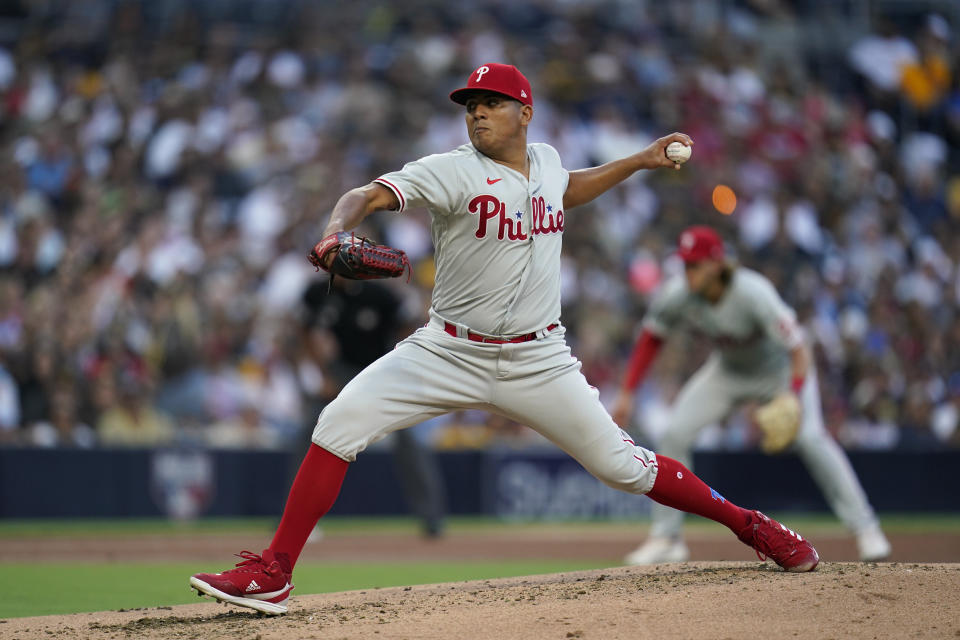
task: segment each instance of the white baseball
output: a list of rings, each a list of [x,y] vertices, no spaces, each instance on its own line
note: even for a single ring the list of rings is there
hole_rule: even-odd
[[[678,164],[685,163],[691,156],[692,148],[679,142],[675,141],[666,146],[665,151],[667,158]]]

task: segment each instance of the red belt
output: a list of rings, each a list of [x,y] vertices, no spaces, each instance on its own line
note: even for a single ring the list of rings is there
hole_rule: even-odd
[[[508,339],[502,339],[486,337],[476,333],[468,331],[466,336],[468,340],[478,342],[492,344],[508,344],[521,343],[537,339],[538,332],[534,332]],[[457,327],[449,322],[444,322],[444,331],[453,337],[457,337]],[[559,326],[557,322],[546,327],[545,331],[548,332]]]

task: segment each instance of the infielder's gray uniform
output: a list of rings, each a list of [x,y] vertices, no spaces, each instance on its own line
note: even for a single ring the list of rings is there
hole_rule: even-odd
[[[681,275],[668,281],[654,298],[643,324],[644,329],[663,339],[672,331],[682,330],[705,336],[714,344],[715,350],[704,364],[682,388],[673,405],[668,428],[657,448],[660,453],[678,460],[692,469],[691,446],[704,427],[725,419],[737,405],[750,401],[765,402],[789,387],[791,375],[789,352],[804,342],[793,311],[780,297],[771,282],[755,271],[738,266],[722,299],[716,305],[690,292],[685,278]],[[825,430],[815,369],[811,361],[800,395],[803,422],[794,447],[835,513],[855,533],[877,526],[878,521],[844,451]],[[651,537],[677,537],[682,529],[683,512],[653,503]]]
[[[657,470],[656,454],[637,445],[613,421],[582,374],[580,362],[570,354],[560,322],[560,250],[564,225],[563,198],[569,178],[556,151],[547,144],[528,144],[529,178],[485,156],[468,143],[449,153],[428,156],[375,180],[393,191],[403,209],[425,205],[431,213],[437,271],[429,323],[355,377],[321,413],[311,441],[345,460],[353,461],[361,450],[389,433],[457,409],[474,408],[494,412],[527,425],[551,440],[609,486],[642,495],[653,487]],[[484,337],[501,340],[526,336],[524,342],[496,344],[479,341]]]

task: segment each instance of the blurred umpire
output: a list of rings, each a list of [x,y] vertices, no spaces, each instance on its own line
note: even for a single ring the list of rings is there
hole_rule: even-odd
[[[335,377],[337,392],[358,373],[391,349],[403,337],[409,333],[401,315],[401,301],[389,288],[377,282],[334,278],[331,285],[326,279],[316,281],[304,292],[305,322],[307,331],[326,330],[335,338],[339,354],[327,372]],[[417,428],[398,431],[392,434],[393,450],[397,470],[405,497],[412,511],[421,521],[423,535],[431,539],[442,535],[445,506],[445,488],[436,458],[431,450],[417,438]]]

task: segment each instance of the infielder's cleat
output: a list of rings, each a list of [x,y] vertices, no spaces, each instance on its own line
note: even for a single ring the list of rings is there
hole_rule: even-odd
[[[627,555],[624,560],[627,565],[645,565],[674,562],[685,562],[690,558],[689,549],[681,538],[657,537],[651,537],[643,544]]]
[[[892,550],[889,542],[879,526],[873,526],[858,533],[856,539],[859,553],[861,561],[868,562],[875,562],[884,560],[890,556]]]
[[[245,550],[236,555],[244,559],[233,569],[214,574],[204,573],[193,575],[188,582],[201,594],[209,595],[222,602],[250,608],[265,614],[274,615],[287,613],[287,600],[294,587],[291,583],[291,568],[286,554],[275,554],[267,548],[261,556]]]
[[[776,521],[755,510],[751,512],[750,523],[737,535],[741,541],[754,548],[761,560],[771,558],[787,572],[805,572],[814,570],[819,562],[819,557],[814,547],[798,534]]]

